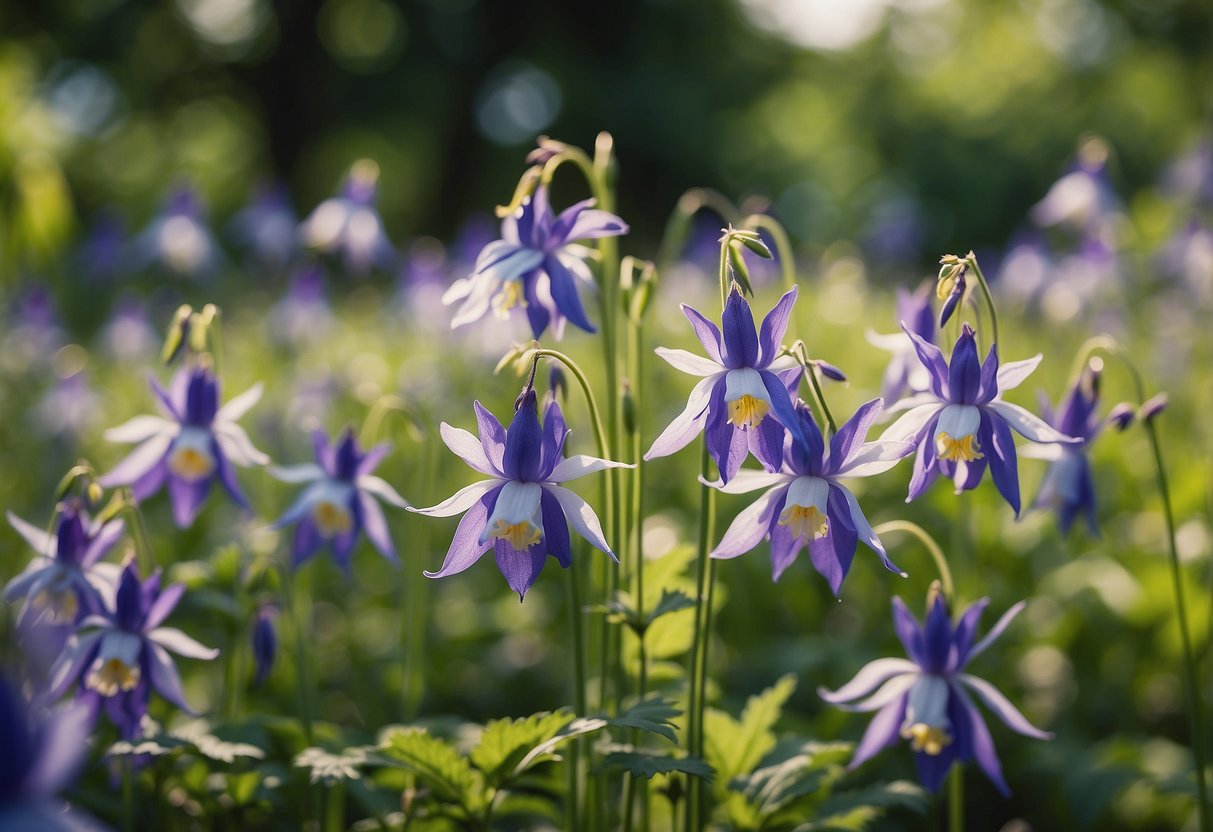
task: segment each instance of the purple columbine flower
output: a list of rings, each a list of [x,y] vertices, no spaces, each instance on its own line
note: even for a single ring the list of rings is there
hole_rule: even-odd
[[[298,218],[291,205],[289,195],[285,187],[280,184],[259,188],[248,205],[235,216],[229,224],[230,234],[237,244],[246,249],[263,266],[276,270],[285,268],[298,252],[297,236]]]
[[[1021,384],[1039,364],[1043,355],[999,366],[996,344],[992,345],[984,363],[979,361],[974,330],[965,323],[948,363],[940,350],[902,325],[914,344],[919,359],[930,374],[930,390],[899,402],[894,409],[907,411],[882,435],[882,440],[911,441],[918,449],[906,502],[917,499],[941,473],[952,479],[958,492],[975,488],[989,466],[996,487],[1018,516],[1020,499],[1016,452],[1011,429],[1036,443],[1077,443],[1081,440],[1065,435],[1025,409],[1000,399],[1001,394]]]
[[[328,254],[339,255],[346,270],[357,275],[364,275],[374,267],[386,272],[392,269],[396,253],[388,237],[376,205],[379,168],[375,162],[363,159],[352,166],[339,195],[324,201],[300,224],[298,231],[300,241],[306,246]]]
[[[1068,445],[1053,444],[1028,446],[1021,450],[1024,457],[1051,462],[1033,506],[1038,508],[1051,507],[1056,510],[1062,533],[1068,532],[1077,516],[1083,516],[1092,535],[1098,535],[1094,483],[1088,455],[1089,446],[1108,422],[1098,416],[1098,374],[1088,367],[1063,401],[1055,415],[1043,404],[1044,419],[1060,431],[1079,440],[1078,444]]]
[[[895,402],[907,394],[919,393],[929,389],[930,381],[929,373],[918,359],[912,340],[902,332],[884,335],[870,330],[865,334],[869,343],[892,354],[884,374],[882,385],[882,396],[886,401]],[[909,329],[929,343],[935,343],[937,329],[931,299],[934,289],[929,285],[923,285],[912,294],[901,287],[897,288],[896,308],[897,320],[906,322]]]
[[[275,624],[278,612],[271,606],[266,605],[260,608],[252,633],[252,647],[255,671],[253,686],[258,689],[263,685],[271,670],[277,654],[277,638]]]
[[[162,591],[159,569],[144,581],[140,580],[135,563],[131,560],[123,571],[112,611],[86,617],[52,668],[48,697],[55,700],[78,682],[78,698],[96,707],[103,706],[126,739],[136,736],[152,690],[188,713],[193,713],[185,698],[181,678],[169,652],[188,658],[211,660],[219,654],[218,650],[205,647],[178,629],[161,626],[176,606],[185,591],[185,584],[175,584]]]
[[[167,482],[175,521],[182,528],[191,526],[217,477],[239,507],[249,508],[232,469],[233,464],[243,467],[268,464],[269,458],[254,447],[243,429],[235,423],[261,398],[263,386],[259,383],[219,408],[219,382],[209,367],[197,366],[180,368],[167,392],[153,379],[149,379],[159,407],[166,418],[148,415],[139,416],[104,433],[109,442],[139,443],[136,449],[98,482],[105,487],[131,486],[135,498],[141,502],[154,494]]]
[[[73,625],[88,615],[102,613],[113,597],[119,574],[118,566],[99,562],[117,542],[123,531],[123,520],[112,520],[104,524],[91,520],[78,501],[70,500],[61,509],[54,537],[8,511],[9,524],[39,553],[22,572],[5,587],[3,597],[5,601],[25,600],[17,621],[21,627],[38,622],[55,625]]]
[[[723,484],[732,479],[749,452],[770,471],[780,471],[783,461],[784,427],[797,434],[801,423],[794,410],[792,395],[800,376],[800,368],[785,369],[792,359],[779,359],[781,344],[797,294],[796,286],[783,295],[763,321],[760,333],[756,331],[750,306],[735,287],[729,294],[722,317],[722,330],[688,305],[681,305],[707,355],[707,359],[681,349],[657,348],[656,353],[678,370],[703,378],[693,389],[683,412],[667,427],[644,456],[645,460],[667,456],[681,449],[704,431],[709,453],[718,466]]]
[[[764,537],[771,540],[772,578],[777,581],[807,544],[814,567],[829,583],[836,596],[851,564],[859,539],[878,554],[890,571],[898,572],[851,492],[837,480],[843,478],[873,476],[891,468],[911,450],[906,442],[864,442],[867,432],[883,408],[883,401],[877,398],[860,407],[853,417],[826,443],[807,406],[801,401],[796,404],[801,440],[788,433],[780,472],[740,471],[728,484],[708,483],[725,493],[740,494],[764,488],[769,490],[737,516],[710,557],[733,558],[752,550]]]
[[[501,220],[501,239],[490,243],[481,251],[471,275],[454,282],[443,297],[445,305],[462,302],[450,325],[454,328],[479,320],[491,309],[499,318],[506,319],[516,310],[524,309],[536,340],[550,325],[557,340],[562,337],[566,319],[587,332],[595,331],[584,310],[577,288],[578,280],[593,287],[593,277],[586,263],[590,250],[576,242],[627,234],[629,226],[615,214],[592,208],[596,201],[589,199],[574,204],[557,215],[551,210],[547,187],[541,184],[515,213]]]
[[[297,568],[327,543],[343,569],[349,571],[351,553],[363,528],[374,547],[386,558],[394,562],[398,560],[385,517],[375,497],[402,509],[409,505],[386,481],[372,473],[390,450],[390,444],[378,445],[363,453],[352,430],[347,430],[336,446],[330,444],[323,431],[318,430],[312,435],[317,463],[271,469],[270,474],[283,482],[308,484],[297,500],[274,525],[278,528],[297,523],[293,546],[293,566]]]
[[[867,664],[852,680],[834,693],[820,687],[818,693],[826,701],[850,711],[877,712],[855,750],[849,769],[854,769],[900,738],[910,740],[915,756],[920,781],[929,789],[937,791],[953,763],[975,760],[1001,793],[1009,793],[989,730],[969,694],[973,693],[1015,732],[1041,740],[1054,736],[1033,726],[991,683],[963,672],[971,660],[989,648],[1025,605],[1023,601],[1010,608],[980,642],[975,640],[981,615],[990,600],[984,597],[966,609],[954,625],[942,596],[936,596],[922,625],[899,598],[893,598],[894,627],[910,659],[882,658]]]
[[[37,830],[41,832],[98,832],[103,828],[79,812],[67,810],[53,798],[73,781],[88,752],[91,716],[89,708],[79,703],[72,703],[56,710],[43,712],[29,707],[16,688],[0,677],[0,785],[0,831]]]
[[[491,477],[461,489],[445,501],[427,509],[409,509],[428,516],[447,517],[464,512],[440,570],[425,573],[427,577],[439,578],[465,571],[491,548],[498,566],[510,587],[522,598],[538,576],[550,554],[566,569],[571,565],[570,525],[593,546],[617,560],[604,537],[599,519],[585,500],[560,484],[608,468],[633,467],[627,464],[584,455],[562,456],[568,433],[559,405],[554,400],[547,405],[541,427],[534,388],[525,392],[507,431],[492,414],[475,401],[479,439],[468,432],[443,423],[439,431],[448,448],[472,468]]]
[[[205,221],[203,208],[195,190],[187,185],[174,191],[169,197],[162,211],[143,232],[136,237],[132,245],[132,268],[140,269],[155,265],[178,277],[208,276],[215,271],[222,259],[221,251]]]

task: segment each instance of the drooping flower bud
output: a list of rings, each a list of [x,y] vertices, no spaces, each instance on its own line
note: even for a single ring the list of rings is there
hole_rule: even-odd
[[[265,604],[259,611],[252,633],[252,643],[255,673],[253,685],[256,689],[261,687],[271,670],[277,654],[277,640],[275,624],[278,612],[271,606]]]
[[[1151,398],[1142,404],[1138,412],[1138,417],[1144,422],[1149,422],[1165,410],[1168,405],[1168,397],[1166,393],[1162,392]]]
[[[1112,408],[1107,415],[1107,422],[1119,431],[1124,431],[1133,423],[1136,413],[1136,409],[1132,403],[1128,402],[1121,402]]]

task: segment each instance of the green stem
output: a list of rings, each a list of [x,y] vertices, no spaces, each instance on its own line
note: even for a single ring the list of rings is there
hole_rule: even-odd
[[[976,277],[990,316],[990,322],[994,345],[1000,347],[997,311],[988,282],[980,266],[974,253],[970,251],[964,260],[972,269]]]
[[[899,520],[884,522],[872,530],[878,537],[891,532],[905,532],[914,535],[926,546],[940,575],[943,591],[946,599],[951,603],[955,597],[955,587],[949,566],[941,548],[932,536],[919,525],[909,521]]]
[[[578,574],[574,566],[568,573],[568,598],[574,671],[574,700],[577,717],[587,716],[586,671],[584,644],[582,630],[582,605]],[[571,742],[567,767],[566,828],[571,829],[580,828],[583,816],[579,793],[580,770],[583,747],[581,739]]]
[[[695,612],[690,671],[688,675],[688,720],[687,743],[689,755],[699,757],[703,755],[700,745],[702,734],[703,705],[699,684],[699,664],[702,654],[701,641],[707,637],[704,629],[707,625],[705,610],[707,580],[710,569],[709,563],[710,539],[714,525],[715,490],[707,485],[701,485],[700,519],[697,543]],[[703,784],[698,778],[688,778],[687,806],[686,810],[687,832],[699,832],[701,825],[699,819],[701,806],[699,796]],[[705,439],[702,450],[700,472],[702,481],[708,481],[711,471],[711,460]]]
[[[807,348],[802,341],[798,341],[793,345],[792,354],[800,365],[813,393],[814,397],[829,428],[831,435],[837,433],[837,424],[829,408],[815,368],[807,354]]]
[[[957,762],[953,767],[949,779],[949,832],[964,832],[964,798],[963,765]]]
[[[131,759],[129,756],[124,759],[122,792],[123,800],[123,826],[124,832],[133,832],[135,823],[134,778],[134,773]]]
[[[757,231],[764,230],[771,235],[778,255],[782,278],[785,290],[789,290],[796,286],[796,267],[793,249],[788,234],[782,225],[778,221],[766,214],[757,213],[746,216],[738,223],[742,227],[750,227]]]
[[[284,568],[281,573],[284,601],[294,632],[297,685],[300,715],[306,745],[310,747],[314,742],[314,704],[313,700],[314,694],[308,661],[308,651],[310,646],[311,614],[310,608],[306,610],[300,610],[300,596],[306,596],[306,590],[302,585],[304,576],[302,572],[293,572]],[[305,616],[309,623],[305,626]]]
[[[132,523],[134,531],[136,554],[141,574],[146,578],[155,566],[146,525],[141,512],[131,490],[128,488],[123,490],[123,505],[118,514],[127,513],[132,517]]]
[[[710,210],[717,214],[727,225],[735,222],[739,211],[728,199],[718,192],[707,188],[692,188],[681,196],[667,223],[660,242],[656,259],[658,271],[663,272],[667,271],[683,248],[690,231],[690,224],[695,214],[704,209]]]
[[[345,828],[345,788],[343,783],[337,782],[329,786],[327,790],[325,825],[327,832],[342,832]]]

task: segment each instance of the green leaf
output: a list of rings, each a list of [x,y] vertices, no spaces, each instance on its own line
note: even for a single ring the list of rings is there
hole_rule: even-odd
[[[633,704],[618,716],[608,721],[612,726],[638,729],[663,736],[671,742],[677,742],[673,719],[681,713],[672,700],[666,699],[659,694],[652,694]]]
[[[835,743],[827,744],[808,742],[783,759],[736,778],[727,785],[731,790],[741,792],[759,818],[765,819],[783,810],[801,798],[811,796],[824,797],[837,779],[843,775],[842,762],[851,755],[852,745],[848,743]]]
[[[361,779],[360,767],[371,760],[371,753],[376,749],[372,746],[345,748],[342,752],[333,753],[319,747],[310,747],[299,753],[292,762],[295,767],[310,769],[309,780],[314,784],[321,781],[330,784],[342,781]]]
[[[228,775],[228,792],[236,806],[245,806],[253,801],[264,778],[260,771],[250,771]]]
[[[513,771],[531,749],[559,734],[560,730],[573,721],[573,715],[567,709],[552,713],[544,712],[520,719],[500,719],[489,721],[477,745],[470,755],[471,762],[484,773],[489,781],[498,784]]]
[[[783,677],[772,687],[755,696],[749,698],[739,721],[721,711],[710,709],[705,710],[705,758],[717,771],[716,791],[723,797],[727,792],[729,783],[737,776],[751,772],[774,747],[776,742],[773,729],[781,715],[783,706],[796,688],[796,677],[790,674]]]
[[[572,738],[600,730],[608,725],[606,720],[599,718],[587,718],[576,718],[562,728],[556,735],[536,745],[518,762],[510,776],[517,777],[530,768],[553,757],[555,748],[562,743]]]
[[[633,749],[628,751],[617,751],[608,753],[604,759],[604,765],[609,768],[620,769],[630,772],[634,776],[641,776],[649,779],[658,774],[667,774],[678,772],[708,781],[712,780],[713,770],[704,760],[694,757],[675,757],[651,751]]]
[[[857,832],[871,828],[871,824],[891,809],[901,809],[924,815],[930,804],[930,796],[922,787],[915,783],[899,780],[832,795],[822,802],[817,811],[818,819],[810,825],[801,827],[802,830],[853,830]]]
[[[469,809],[480,802],[483,797],[483,783],[468,761],[450,744],[429,734],[424,728],[406,727],[392,731],[388,735],[379,749],[384,755],[414,773],[432,787],[439,797],[457,803]]]
[[[679,590],[663,589],[661,597],[657,604],[645,617],[646,624],[650,625],[657,619],[667,614],[694,607],[694,600],[687,594]]]

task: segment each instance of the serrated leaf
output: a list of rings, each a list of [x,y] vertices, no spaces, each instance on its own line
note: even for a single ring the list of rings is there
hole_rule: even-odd
[[[712,779],[714,772],[710,765],[698,757],[676,757],[651,751],[634,749],[629,751],[615,751],[607,754],[604,759],[604,766],[630,772],[634,776],[640,776],[650,779],[656,775],[678,772],[708,781]]]
[[[740,775],[728,784],[731,790],[741,792],[756,818],[764,820],[792,805],[801,798],[811,796],[824,797],[844,772],[841,764],[850,756],[852,746],[848,743],[826,743],[806,742],[786,757],[747,774]]]
[[[443,799],[460,804],[469,809],[480,802],[483,797],[483,790],[478,773],[473,770],[469,761],[447,742],[431,735],[422,728],[408,727],[389,733],[379,750],[382,754],[418,775]]]
[[[650,625],[657,619],[665,615],[694,607],[695,602],[689,595],[679,590],[663,589],[661,597],[657,604],[645,617],[646,624]]]
[[[900,780],[831,795],[818,808],[818,819],[812,825],[801,828],[807,830],[865,830],[888,810],[899,809],[925,814],[930,804],[929,794],[919,785],[908,781]]]
[[[567,709],[555,712],[544,712],[520,719],[499,719],[490,721],[485,727],[479,742],[471,754],[471,763],[482,771],[490,782],[498,783],[515,769],[519,762],[537,745],[554,737],[573,720],[573,715]]]
[[[673,719],[681,714],[673,701],[665,698],[658,694],[652,694],[636,702],[619,715],[609,721],[612,726],[638,729],[665,737],[671,742],[677,742]]]
[[[607,721],[601,718],[591,717],[575,719],[562,728],[556,735],[534,746],[519,762],[512,772],[510,777],[516,777],[535,765],[551,758],[556,747],[567,740],[600,730],[608,725]]]
[[[774,686],[748,699],[739,721],[716,709],[705,710],[705,757],[717,772],[716,790],[722,799],[728,790],[728,784],[736,777],[751,772],[774,747],[776,742],[773,729],[782,713],[782,708],[796,688],[796,677],[790,674],[781,678]]]
[[[312,784],[323,781],[330,784],[342,781],[361,779],[360,767],[368,762],[374,747],[364,746],[348,748],[336,753],[317,747],[310,747],[301,752],[294,758],[293,765],[298,768],[310,768],[309,779]]]

